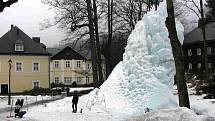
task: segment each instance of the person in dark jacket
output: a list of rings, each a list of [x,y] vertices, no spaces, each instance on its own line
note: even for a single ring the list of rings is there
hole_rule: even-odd
[[[15,115],[15,119],[17,115],[18,117],[22,118],[25,113],[26,115],[26,111],[21,111],[21,108],[23,104],[24,103],[19,100],[21,99],[17,99],[17,100],[15,104],[15,111],[14,109]],[[24,100],[23,99],[23,101],[24,101]],[[22,103],[22,104],[21,105],[21,103]]]
[[[25,99],[21,99],[20,104],[21,108],[23,106],[24,100]]]
[[[72,98],[72,103],[73,113],[76,113],[77,111],[77,106],[79,97],[78,96],[77,91],[74,91],[73,100]]]

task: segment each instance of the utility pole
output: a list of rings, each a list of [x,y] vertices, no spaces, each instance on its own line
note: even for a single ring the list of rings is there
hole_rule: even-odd
[[[203,4],[202,0],[200,0],[200,6],[201,18],[201,22],[200,20],[201,24],[200,26],[202,30],[203,39],[204,49],[204,60],[205,64],[204,62],[205,66],[205,76],[206,74],[205,82],[208,83],[209,87],[211,85],[211,81],[209,80],[208,65],[207,50],[206,34],[205,27],[205,21],[203,9]]]

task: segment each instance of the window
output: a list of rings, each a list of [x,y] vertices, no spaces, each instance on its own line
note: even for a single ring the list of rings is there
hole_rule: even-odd
[[[15,46],[15,51],[24,51],[24,45],[21,43],[16,43]]]
[[[212,68],[212,64],[210,63],[208,63],[208,68]]]
[[[197,55],[201,55],[201,48],[197,48]]]
[[[189,63],[189,69],[188,67],[189,70],[192,69],[192,63]]]
[[[80,83],[81,83],[81,77],[77,77],[77,82]]]
[[[87,69],[90,69],[90,64],[87,64]]]
[[[212,48],[211,47],[207,47],[207,54],[210,55],[211,55],[212,51]]]
[[[188,56],[192,56],[192,50],[190,49],[188,49]]]
[[[38,72],[39,70],[39,62],[33,62],[33,68],[32,66],[33,72]]]
[[[59,61],[54,61],[54,68],[59,68]]]
[[[89,78],[90,77],[86,76],[86,84],[89,84]]]
[[[64,84],[67,85],[71,85],[72,83],[72,77],[64,77]]]
[[[60,80],[59,82],[59,77],[54,77],[54,82],[55,84],[59,84]]]
[[[213,74],[209,74],[209,79],[213,79]]]
[[[32,85],[33,83],[33,89],[38,89],[40,86],[39,80],[35,80],[37,81],[33,81]]]
[[[16,62],[16,72],[22,72],[23,71],[23,67],[21,66],[23,66],[22,62]]]
[[[70,68],[70,61],[66,61],[66,68]]]
[[[80,68],[81,64],[81,62],[79,61],[77,61],[77,68]]]
[[[201,67],[201,63],[198,63],[197,67],[200,69]]]

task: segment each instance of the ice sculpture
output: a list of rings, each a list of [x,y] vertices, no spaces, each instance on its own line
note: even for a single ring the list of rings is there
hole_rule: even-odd
[[[124,53],[123,57],[123,61],[118,64],[114,69],[109,77],[101,87],[101,88],[93,91],[87,105],[91,109],[93,109],[92,105],[102,107],[102,110],[109,111],[117,114],[122,113],[120,114],[136,115],[144,113],[146,108],[154,110],[173,107],[177,107],[177,101],[173,97],[172,89],[175,72],[174,60],[173,58],[172,51],[169,38],[168,37],[168,31],[165,25],[166,15],[167,17],[166,7],[166,3],[162,2],[157,11],[152,11],[144,15],[143,19],[136,24],[135,28],[132,32],[128,39],[127,46]],[[181,23],[176,20],[178,36],[181,43],[183,42],[183,27]]]

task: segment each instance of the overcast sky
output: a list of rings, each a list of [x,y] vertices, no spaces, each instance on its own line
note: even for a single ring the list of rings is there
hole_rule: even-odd
[[[28,35],[31,37],[36,36],[42,37],[41,38],[41,42],[45,44],[48,47],[58,44],[58,42],[64,38],[64,34],[55,27],[53,27],[42,31],[41,32],[39,23],[43,22],[44,19],[53,17],[54,13],[52,10],[49,10],[49,6],[47,6],[42,3],[41,4],[41,0],[19,0],[18,2],[14,4],[10,7],[5,8],[3,12],[1,13],[0,14],[0,37],[10,30],[10,25],[12,24],[16,26],[17,26]]]

